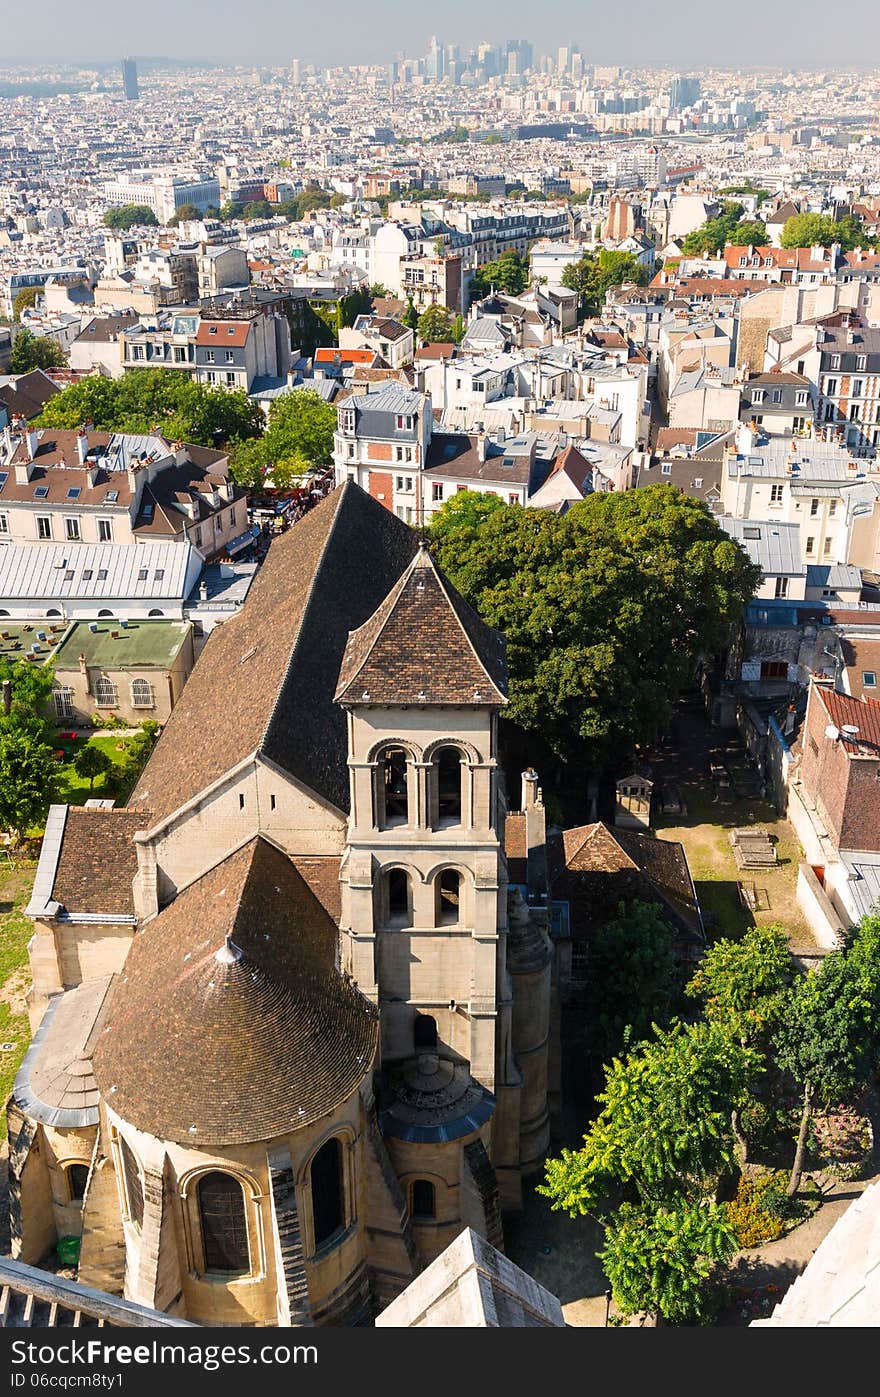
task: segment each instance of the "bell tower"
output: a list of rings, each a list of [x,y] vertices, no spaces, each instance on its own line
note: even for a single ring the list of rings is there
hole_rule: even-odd
[[[449,585],[423,547],[374,615],[349,637],[335,697],[348,712],[351,801],[346,853],[343,863],[341,934],[343,966],[380,1008],[381,1078],[376,1104],[389,1152],[408,1195],[417,1245],[426,1257],[436,1255],[465,1224],[487,1235],[499,1201],[488,1157],[498,1088],[516,1074],[509,1051],[511,1003],[506,969],[507,885],[501,839],[504,811],[497,752],[497,715],[507,701],[504,644]]]

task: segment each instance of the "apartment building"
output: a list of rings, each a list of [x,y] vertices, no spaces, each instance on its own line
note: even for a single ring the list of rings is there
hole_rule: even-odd
[[[192,544],[204,560],[221,554],[247,530],[247,493],[230,480],[226,454],[180,442],[172,444],[158,434],[145,436],[100,432],[92,430],[33,429],[20,417],[4,432],[0,481],[0,541],[6,544],[123,544],[166,541]]]

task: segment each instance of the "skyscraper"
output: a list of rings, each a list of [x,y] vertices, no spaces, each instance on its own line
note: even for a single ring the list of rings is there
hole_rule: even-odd
[[[692,105],[699,100],[701,89],[699,79],[678,75],[671,80],[669,93],[670,108],[673,112],[681,110]]]
[[[132,58],[123,58],[122,63],[122,72],[124,96],[128,100],[133,101],[139,99],[139,88],[136,61]]]

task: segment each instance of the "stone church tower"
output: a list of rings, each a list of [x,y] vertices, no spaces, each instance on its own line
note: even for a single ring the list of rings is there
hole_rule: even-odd
[[[213,632],[126,810],[53,810],[29,912],[34,917],[32,1019],[39,1028],[10,1105],[15,1250],[24,1261],[37,1261],[60,1232],[82,1231],[80,1280],[203,1323],[344,1324],[368,1322],[467,1226],[501,1246],[503,1209],[520,1206],[522,1177],[540,1168],[547,1148],[551,952],[545,890],[510,888],[503,844],[506,802],[498,750],[498,716],[507,701],[504,643],[457,594],[407,527],[349,482],[275,543],[242,611]],[[531,840],[541,843],[541,809],[531,793]]]

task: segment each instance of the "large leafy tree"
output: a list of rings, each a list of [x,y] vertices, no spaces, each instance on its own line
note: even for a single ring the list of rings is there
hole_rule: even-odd
[[[17,731],[27,731],[41,741],[48,741],[53,728],[49,718],[49,705],[54,684],[54,676],[52,668],[22,659],[16,661],[6,658],[0,658],[0,688],[8,683],[10,699],[8,713],[4,704],[0,709],[0,732]]]
[[[710,1282],[714,1268],[732,1258],[738,1247],[737,1237],[723,1206],[708,1202],[695,1206],[679,1201],[667,1207],[653,1210],[625,1202],[606,1226],[604,1246],[597,1254],[610,1283],[617,1307],[625,1316],[644,1311],[661,1315],[667,1323],[710,1322],[715,1312],[714,1297]]]
[[[167,438],[199,445],[212,446],[253,437],[262,430],[263,418],[259,405],[250,400],[244,390],[230,390],[197,384],[170,369],[145,369],[126,374],[119,380],[90,377],[65,389],[45,406],[39,425],[62,428],[75,428],[85,421],[92,421],[98,430],[144,433],[157,429]]]
[[[67,362],[67,357],[61,345],[53,338],[36,335],[25,327],[17,332],[13,341],[10,368],[11,373],[16,374],[26,373],[36,368],[45,369],[64,366]]]
[[[489,295],[491,289],[514,296],[521,294],[528,287],[530,278],[528,261],[514,250],[510,249],[501,254],[498,258],[477,268],[472,279],[472,297],[476,299]]]
[[[740,547],[725,534],[705,506],[665,484],[634,491],[590,495],[564,515],[506,505],[470,505],[461,493],[434,516],[427,536],[441,566],[486,621],[506,635],[510,682],[508,716],[521,727],[538,734],[561,761],[585,761],[597,770],[617,764],[622,753],[651,738],[665,722],[699,652],[717,648],[755,590],[760,575]]]
[[[562,284],[569,289],[578,292],[582,314],[594,316],[601,312],[607,292],[613,287],[629,282],[639,285],[646,285],[648,280],[648,270],[632,252],[603,249],[598,253],[586,253],[582,258],[563,269]]]
[[[21,319],[21,314],[24,309],[33,307],[40,293],[40,288],[34,287],[25,287],[17,293],[13,303],[13,320],[18,323]]]
[[[451,312],[444,306],[436,304],[430,306],[418,317],[417,328],[418,337],[422,344],[427,344],[452,341],[454,324]]]
[[[677,953],[678,932],[663,915],[660,906],[636,901],[618,905],[617,915],[597,930],[589,944],[588,981],[583,1009],[586,1048],[595,1059],[605,1065],[629,1046],[649,1037],[653,1023],[666,1024],[677,1006],[682,982]]]
[[[726,202],[722,207],[722,212],[685,236],[681,244],[683,253],[687,256],[711,255],[723,249],[727,243],[737,246],[765,246],[768,242],[766,227],[760,219],[743,219],[744,206],[737,202]]]
[[[149,206],[133,203],[123,205],[109,208],[105,211],[103,221],[105,226],[112,229],[126,231],[135,226],[158,226],[158,217]]]
[[[187,221],[200,219],[202,215],[199,209],[194,205],[190,203],[186,203],[178,207],[174,215],[168,220],[168,227],[176,227],[181,223]]]
[[[794,215],[787,220],[783,228],[780,240],[782,248],[799,248],[817,246],[828,248],[834,243],[839,243],[845,252],[859,245],[866,247],[869,241],[863,223],[849,214],[837,222],[829,216],[806,212]]]
[[[597,1099],[602,1108],[579,1150],[563,1149],[560,1157],[546,1161],[544,1182],[537,1191],[550,1199],[552,1208],[597,1218],[605,1227],[605,1248],[600,1254],[617,1304],[624,1313],[650,1308],[672,1322],[705,1317],[705,1296],[694,1280],[704,1281],[714,1264],[731,1256],[736,1245],[722,1212],[711,1201],[720,1177],[732,1167],[736,1151],[730,1118],[746,1098],[750,1079],[760,1068],[759,1058],[713,1024],[675,1025],[609,1065],[605,1090]]]
[[[333,442],[337,419],[335,409],[317,394],[307,390],[295,390],[274,400],[270,408],[268,429],[258,440],[244,442],[233,451],[230,472],[239,484],[258,489],[270,472],[276,486],[284,488],[292,479],[329,464],[332,459]]]
[[[18,726],[0,728],[0,825],[11,834],[16,843],[20,842],[30,828],[45,819],[52,797],[55,775],[53,748],[32,730]]]
[[[753,926],[740,940],[720,939],[709,947],[685,990],[688,996],[702,1001],[707,1019],[724,1027],[741,1041],[753,1047],[766,1047],[769,1038],[785,1014],[786,992],[795,978],[795,968],[784,929],[778,924]]]
[[[876,1070],[880,1046],[880,964],[875,956],[880,940],[876,919],[867,919],[848,948],[830,953],[817,968],[800,977],[793,985],[778,1032],[777,1053],[780,1066],[789,1070],[802,1091],[801,1118],[788,1190],[789,1195],[795,1194],[800,1186],[811,1115],[817,1100],[828,1101],[868,1084]]]

